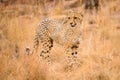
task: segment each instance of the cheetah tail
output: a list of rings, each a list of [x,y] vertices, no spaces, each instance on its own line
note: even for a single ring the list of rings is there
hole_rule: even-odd
[[[34,40],[34,44],[32,54],[35,53],[37,53],[39,42],[39,38],[37,34]]]

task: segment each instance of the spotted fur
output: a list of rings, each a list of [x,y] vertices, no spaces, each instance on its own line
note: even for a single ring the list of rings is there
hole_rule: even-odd
[[[52,57],[50,56],[52,47],[54,47],[54,42],[58,43],[59,44],[64,47],[66,52],[65,52],[67,56],[67,62],[68,66],[72,66],[76,63],[77,59],[79,45],[81,41],[81,33],[82,25],[83,15],[82,15],[79,13],[72,12],[70,13],[66,16],[66,17],[61,20],[56,20],[52,18],[51,19],[49,18],[42,21],[38,27],[37,31],[36,32],[34,44],[34,50],[38,50],[37,49],[39,45],[39,43],[41,43],[42,49],[40,55],[41,58],[47,60],[49,64],[51,62],[50,58]]]

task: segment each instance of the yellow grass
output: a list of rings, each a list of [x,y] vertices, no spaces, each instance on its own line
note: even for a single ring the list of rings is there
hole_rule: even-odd
[[[51,56],[52,56],[52,61],[53,61],[52,65],[47,65],[44,61],[42,62],[39,61],[39,57],[40,48],[37,54],[27,55],[25,51],[25,49],[28,45],[32,49],[35,32],[35,31],[40,20],[41,20],[45,17],[41,14],[44,14],[43,8],[39,7],[36,9],[34,8],[35,4],[33,3],[32,5],[28,4],[22,7],[22,3],[18,5],[10,5],[6,6],[0,5],[0,80],[120,80],[120,27],[120,4],[119,0],[108,1],[109,4],[107,4],[107,0],[105,0],[98,13],[96,14],[95,12],[92,14],[88,11],[84,13],[84,20],[82,36],[82,41],[80,45],[78,59],[79,67],[78,67],[71,72],[67,72],[65,68],[66,64],[65,57],[65,53],[63,47],[56,43],[54,45]],[[62,15],[66,13],[67,9],[63,9],[60,5],[50,9],[48,17],[49,16],[56,17]],[[90,21],[93,21],[94,24],[89,24]],[[81,8],[77,9],[80,10]],[[101,3],[102,5],[102,0]]]

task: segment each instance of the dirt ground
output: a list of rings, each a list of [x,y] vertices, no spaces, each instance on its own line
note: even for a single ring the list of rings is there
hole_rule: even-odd
[[[36,5],[34,1],[29,4],[28,4],[21,0],[21,3],[17,0],[18,2],[11,4],[15,0],[10,0],[11,2],[6,2],[6,4],[0,3],[0,80],[120,80],[120,26],[120,1],[118,0],[103,0],[105,1],[100,0],[101,2],[98,12],[94,10],[85,10],[80,6],[78,6],[74,9],[80,11],[84,11],[83,15],[84,15],[83,25],[82,36],[82,41],[80,45],[78,57],[78,62],[79,66],[72,71],[71,72],[67,72],[65,68],[66,64],[65,57],[65,53],[64,48],[60,45],[56,43],[55,43],[51,53],[53,63],[51,65],[47,65],[46,62],[40,62],[39,59],[40,48],[37,54],[27,55],[25,51],[26,47],[30,47],[32,49],[33,45],[35,32],[38,24],[45,16],[58,18],[58,19],[63,15],[67,14],[67,11],[74,8],[72,8],[68,5],[64,4],[62,6],[60,1],[56,6],[51,4],[53,3],[46,2],[47,7],[46,8],[42,7],[41,1],[40,4]]]

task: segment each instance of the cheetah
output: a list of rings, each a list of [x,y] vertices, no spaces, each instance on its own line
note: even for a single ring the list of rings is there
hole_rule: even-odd
[[[57,20],[53,18],[47,18],[40,23],[37,29],[34,42],[34,50],[37,51],[39,43],[43,44],[42,45],[42,49],[40,54],[40,58],[46,60],[47,60],[48,63],[51,63],[51,55],[50,57],[52,47],[55,47],[53,46],[54,42],[55,42],[64,47],[66,52],[65,52],[67,56],[67,62],[68,66],[72,66],[76,63],[78,51],[79,45],[81,41],[81,35],[82,25],[83,15],[81,13],[75,12],[70,12],[67,16],[60,20]]]

